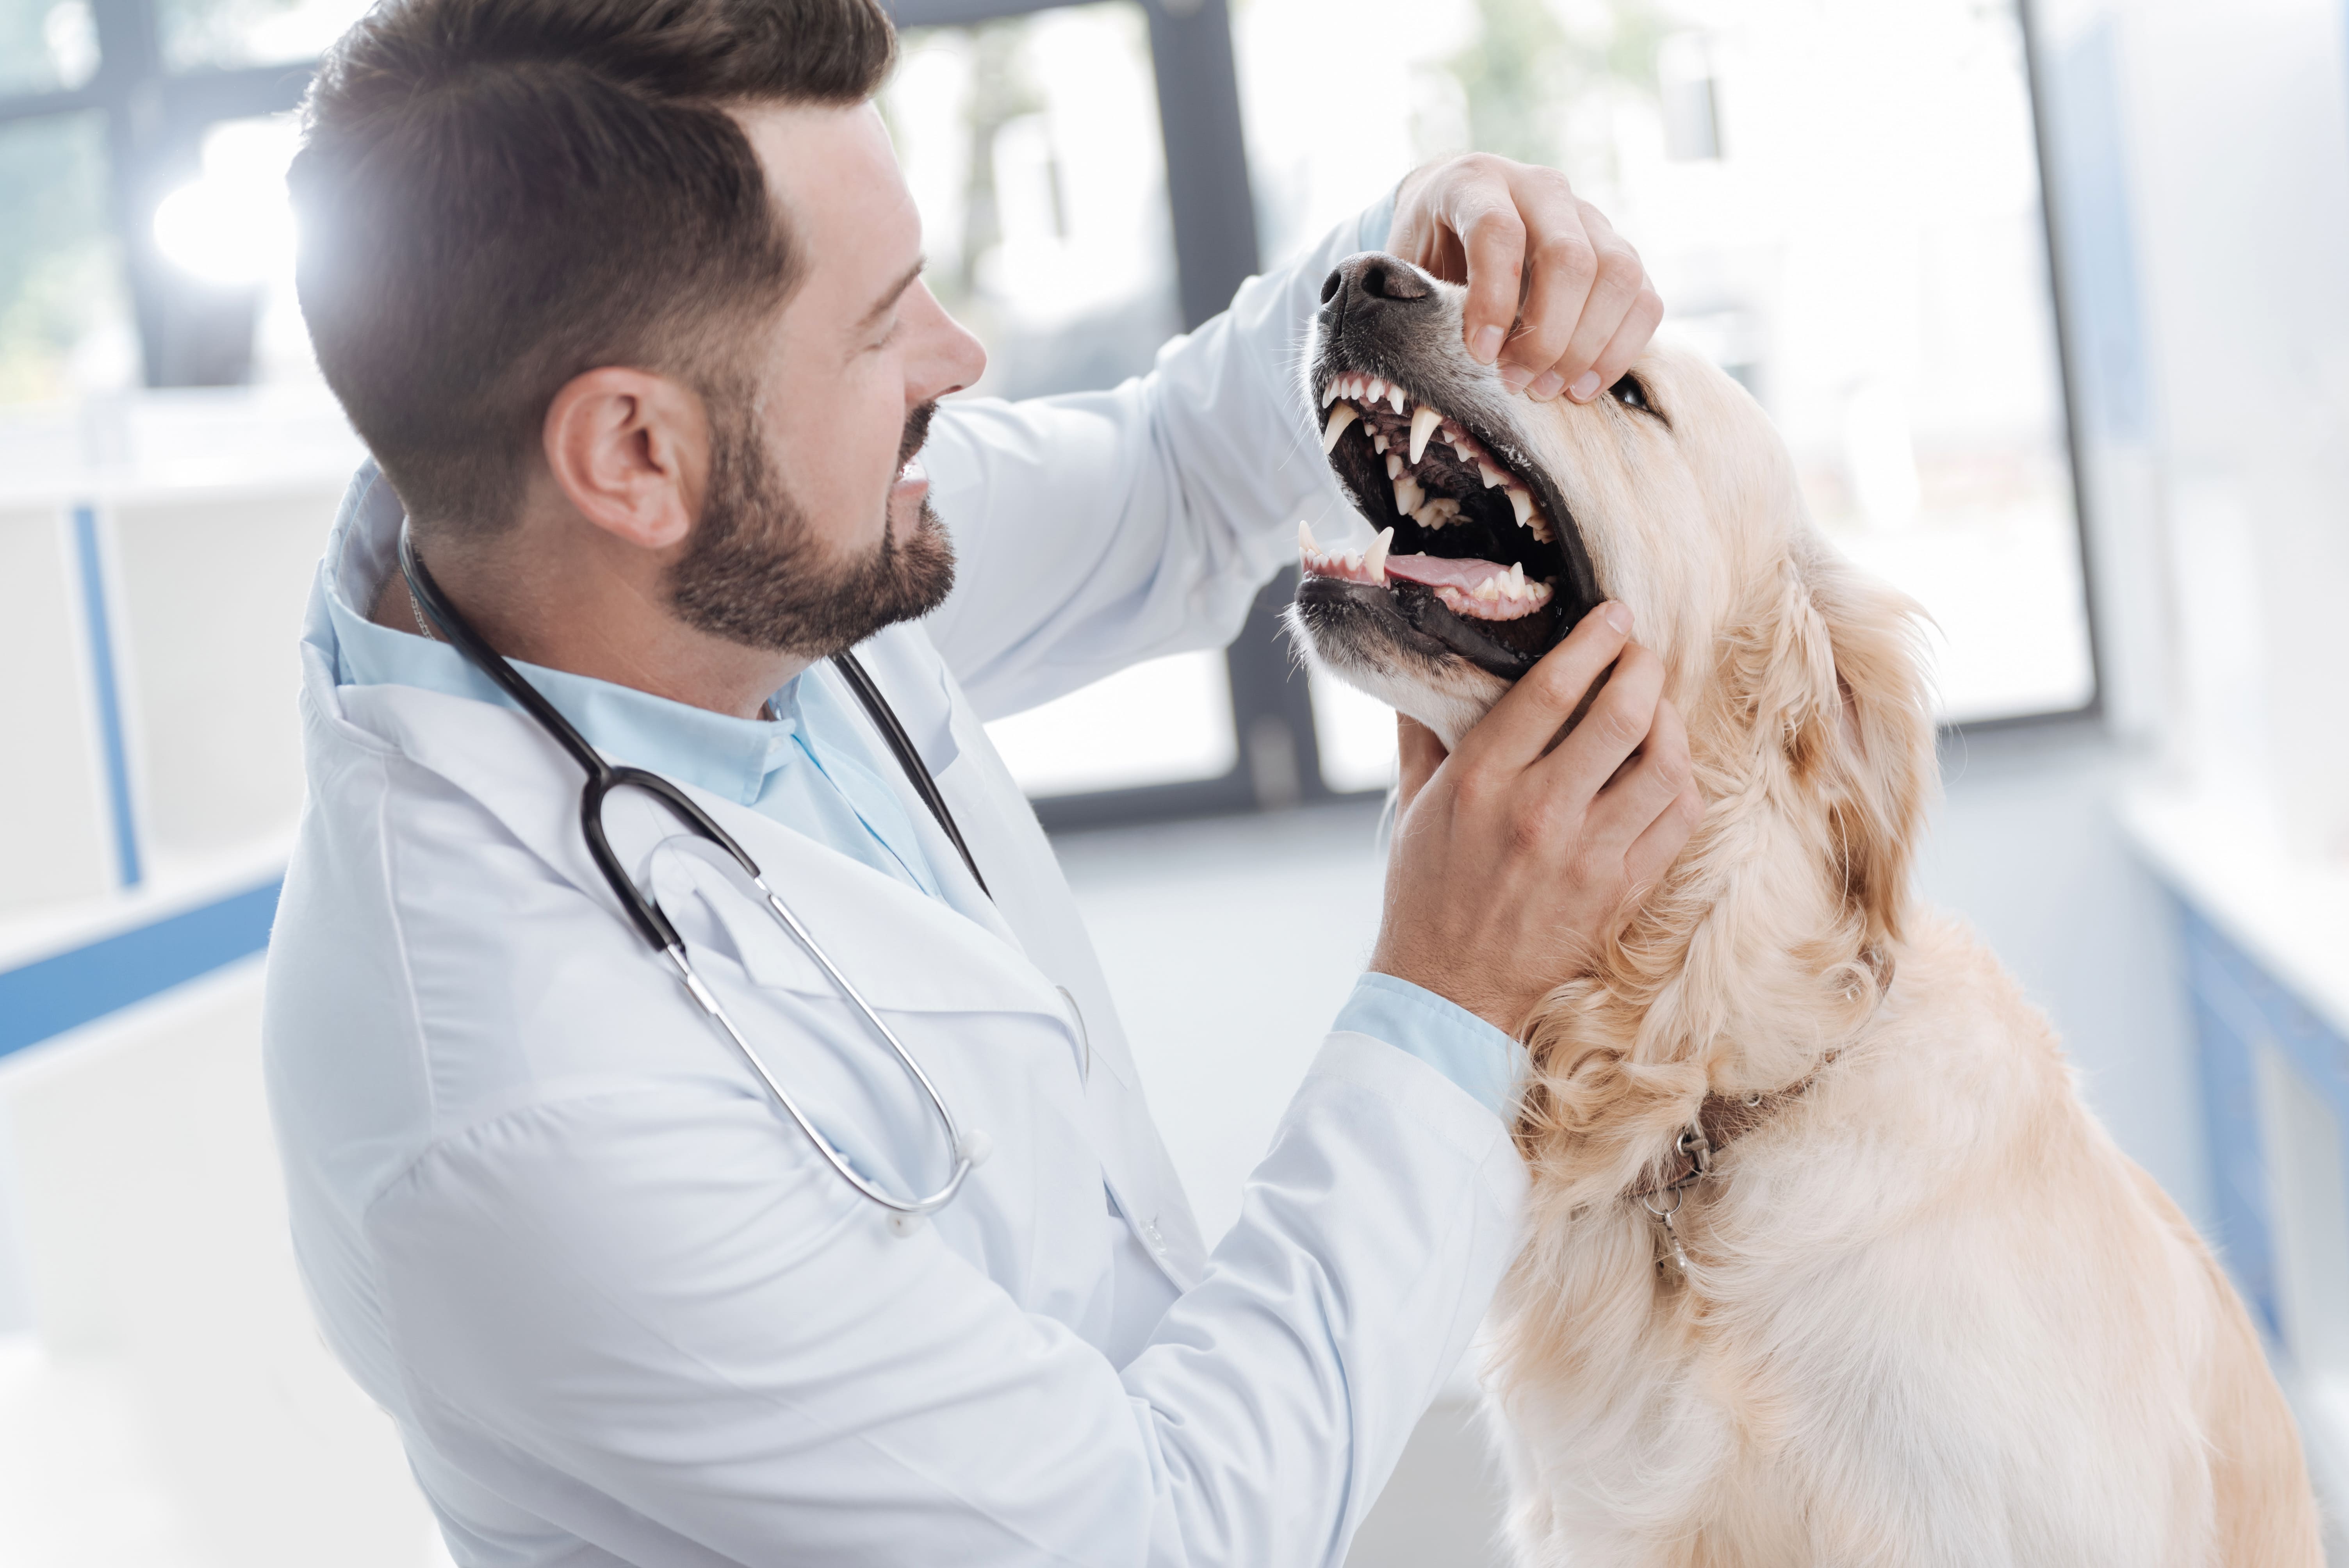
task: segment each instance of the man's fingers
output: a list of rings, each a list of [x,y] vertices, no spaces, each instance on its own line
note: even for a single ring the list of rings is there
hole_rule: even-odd
[[[1449,214],[1450,226],[1459,236],[1464,253],[1467,294],[1464,311],[1464,333],[1469,353],[1481,363],[1492,364],[1497,356],[1518,312],[1526,258],[1526,227],[1508,197],[1506,186],[1496,182],[1491,191],[1479,191],[1467,209]]]
[[[1525,295],[1518,325],[1503,350],[1499,366],[1502,382],[1512,392],[1539,385],[1539,378],[1568,349],[1585,311],[1598,271],[1599,256],[1584,221],[1584,205],[1574,198],[1563,177],[1545,170],[1523,170],[1514,182],[1516,207],[1526,226]]]
[[[1561,787],[1581,799],[1593,799],[1623,765],[1649,738],[1662,691],[1665,671],[1655,655],[1635,644],[1627,644],[1591,704],[1573,730],[1539,766],[1557,779]]]
[[[1429,728],[1401,712],[1397,713],[1399,811],[1406,811],[1448,754],[1438,737]]]
[[[1624,865],[1627,880],[1634,889],[1651,889],[1671,866],[1702,820],[1704,810],[1703,799],[1692,781],[1671,802],[1625,853]]]
[[[1586,820],[1594,842],[1627,851],[1692,784],[1692,773],[1683,723],[1674,706],[1666,698],[1656,702],[1652,721],[1638,752],[1601,789]]]
[[[1587,387],[1568,386],[1568,395],[1582,402],[1590,401],[1619,381],[1651,341],[1663,314],[1663,304],[1652,287],[1643,285],[1612,339],[1591,367]]]
[[[1569,324],[1571,334],[1557,359],[1526,390],[1540,401],[1569,387],[1581,402],[1596,396],[1602,384],[1590,375],[1598,359],[1623,325],[1646,284],[1645,271],[1635,250],[1615,234],[1602,216],[1586,205],[1583,213],[1591,246],[1593,273],[1578,315]]]
[[[1539,758],[1600,675],[1621,655],[1627,644],[1633,619],[1628,608],[1611,602],[1585,615],[1565,640],[1536,664],[1461,740],[1463,758],[1472,752],[1480,768],[1487,762],[1514,775]]]

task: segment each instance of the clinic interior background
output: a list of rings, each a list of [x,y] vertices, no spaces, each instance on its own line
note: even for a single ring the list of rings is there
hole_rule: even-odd
[[[1473,147],[1558,165],[1642,250],[1678,334],[1749,387],[1791,443],[1814,513],[1840,547],[1919,599],[1934,621],[1948,793],[1920,872],[1931,895],[1976,922],[2064,1029],[2089,1096],[2125,1145],[2222,1248],[2301,1406],[2323,1485],[2349,1491],[2349,665],[2338,640],[2349,557],[2349,17],[2336,0],[903,0],[904,60],[883,104],[925,222],[931,286],[990,346],[984,396],[1112,386],[1257,272],[1376,201],[1416,160]],[[0,1561],[33,1564],[428,1563],[438,1551],[386,1430],[318,1348],[287,1255],[256,1066],[260,954],[301,795],[293,644],[316,553],[359,449],[317,376],[293,297],[284,178],[303,83],[358,0],[0,0]],[[1296,666],[1274,625],[1280,580],[1232,649],[1159,659],[990,729],[1064,851],[1201,1219],[1212,1234],[1370,943],[1379,891],[1378,804],[1394,767],[1386,710]],[[1357,1562],[1478,1561],[1495,1506],[1462,1377],[1445,1394],[1356,1552]],[[1357,518],[1312,518],[1323,541],[1367,536]]]

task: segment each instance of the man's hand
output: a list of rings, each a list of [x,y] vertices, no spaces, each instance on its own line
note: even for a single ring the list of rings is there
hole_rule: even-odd
[[[1592,955],[1667,870],[1702,815],[1680,716],[1661,695],[1664,670],[1654,655],[1629,641],[1630,612],[1612,603],[1593,613],[1515,686],[1448,757],[1432,731],[1401,718],[1401,797],[1387,878],[1383,923],[1371,967],[1444,996],[1514,1036],[1546,992],[1588,970]],[[1553,749],[1547,749],[1593,685],[1606,678],[1577,727]]]
[[[1618,235],[1599,210],[1574,195],[1562,173],[1489,155],[1474,153],[1423,167],[1402,182],[1386,249],[1447,281],[1468,286],[1464,330],[1467,349],[1482,364],[1497,364],[1507,388],[1547,401],[1562,389],[1577,402],[1588,402],[1619,379],[1651,337],[1664,308],[1634,249]]]

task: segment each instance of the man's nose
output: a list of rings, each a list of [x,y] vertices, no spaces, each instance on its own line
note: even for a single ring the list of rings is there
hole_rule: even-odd
[[[1431,278],[1415,266],[1393,256],[1379,253],[1361,253],[1342,260],[1325,280],[1321,292],[1324,324],[1331,326],[1350,316],[1365,325],[1373,317],[1390,311],[1412,311],[1431,308],[1436,295]]]

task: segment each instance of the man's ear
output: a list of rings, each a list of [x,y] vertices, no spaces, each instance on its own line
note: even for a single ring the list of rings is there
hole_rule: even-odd
[[[1798,770],[1811,777],[1828,802],[1845,894],[1861,916],[1870,949],[1899,937],[1917,841],[1938,779],[1931,702],[1920,634],[1921,612],[1913,601],[1858,572],[1822,543],[1798,543],[1792,631],[1804,674],[1805,697],[1789,727],[1788,748]]]
[[[589,370],[564,385],[550,404],[543,427],[543,453],[553,479],[571,505],[590,522],[628,543],[648,550],[665,550],[687,538],[698,513],[709,469],[709,429],[699,395],[669,377],[633,368],[611,366]]]

